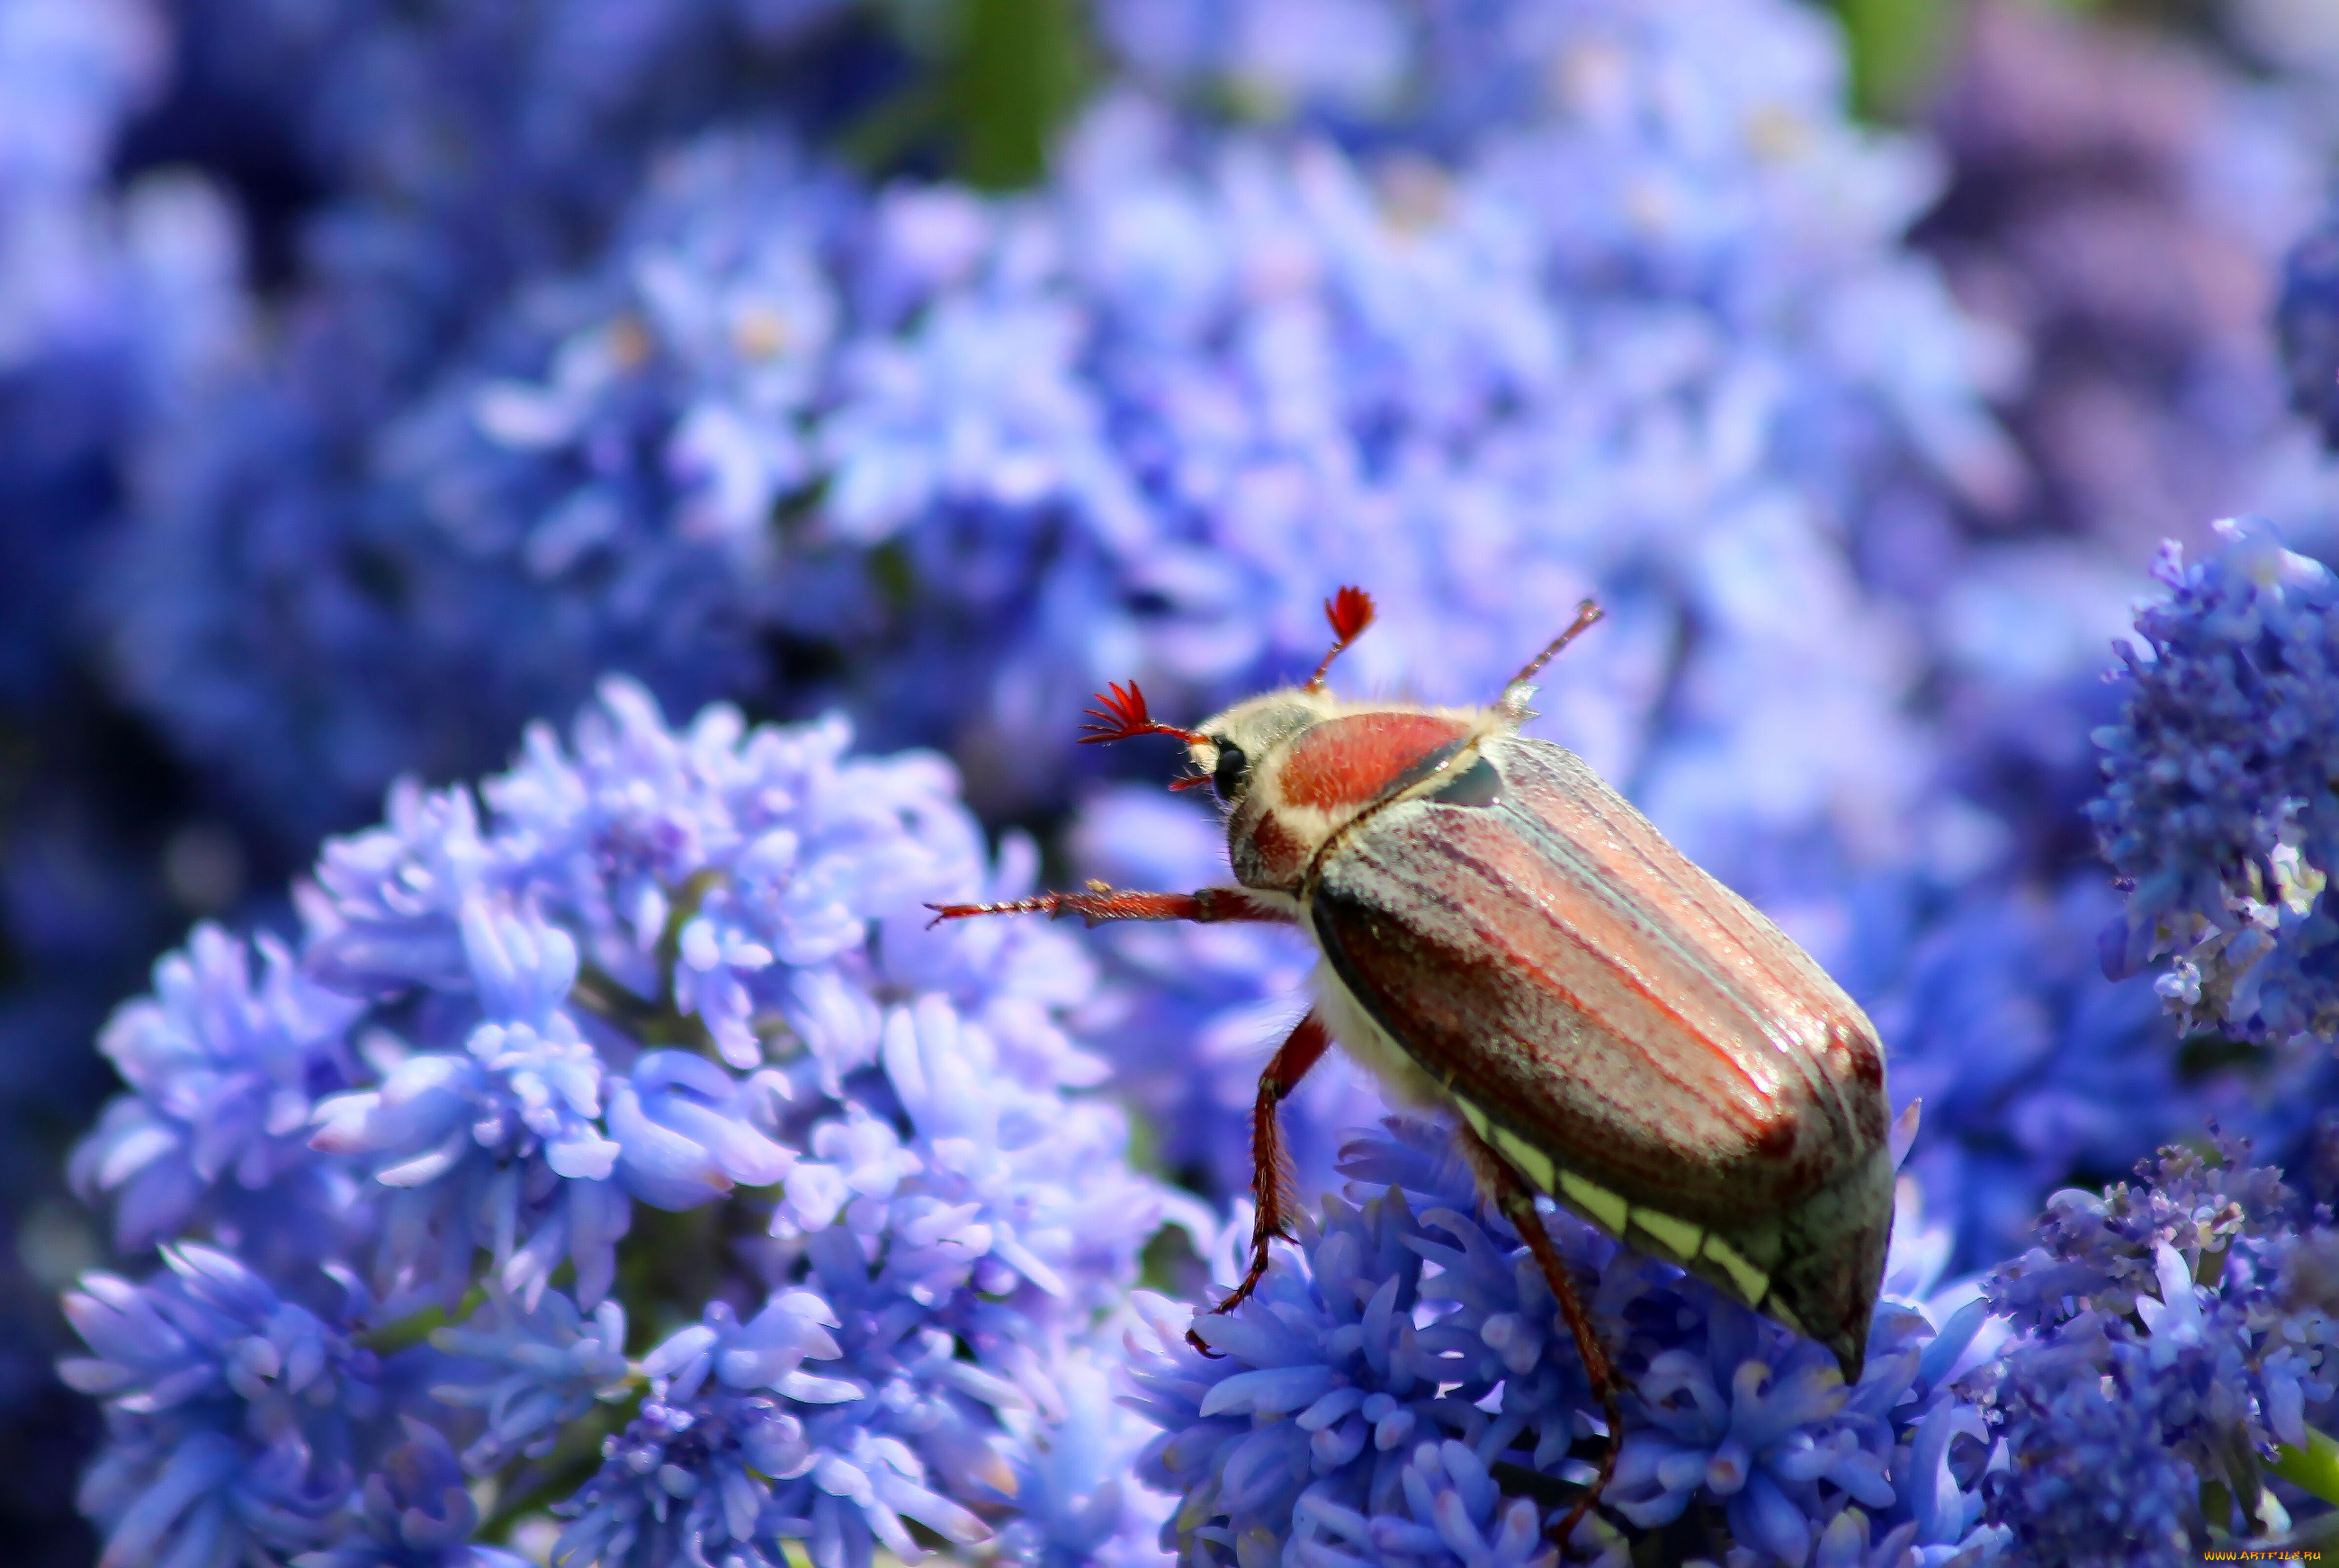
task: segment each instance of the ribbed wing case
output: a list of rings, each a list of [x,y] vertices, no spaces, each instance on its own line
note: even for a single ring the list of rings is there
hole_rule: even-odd
[[[1307,912],[1334,973],[1393,1040],[1453,1096],[1465,1117],[1545,1191],[1634,1246],[1683,1264],[1752,1307],[1827,1345],[1856,1381],[1890,1238],[1893,1178],[1880,1050],[1868,1019],[1812,960],[1752,907],[1689,861],[1575,755],[1551,744],[1507,735],[1492,740],[1438,792],[1386,805],[1345,833],[1322,858]]]

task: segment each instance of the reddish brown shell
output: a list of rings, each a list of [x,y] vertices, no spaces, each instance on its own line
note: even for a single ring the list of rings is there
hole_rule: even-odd
[[[1386,804],[1338,837],[1301,896],[1331,970],[1369,1017],[1505,1151],[1564,1200],[1635,1243],[1676,1259],[1835,1350],[1849,1376],[1857,1377],[1891,1224],[1891,1180],[1881,1055],[1870,1021],[1813,961],[1765,918],[1685,857],[1576,756],[1549,744],[1508,735],[1485,742],[1437,792]]]
[[[1288,805],[1344,814],[1371,804],[1426,776],[1427,761],[1447,757],[1470,735],[1470,725],[1451,715],[1388,710],[1331,719],[1308,728],[1290,746],[1277,774],[1280,799]]]

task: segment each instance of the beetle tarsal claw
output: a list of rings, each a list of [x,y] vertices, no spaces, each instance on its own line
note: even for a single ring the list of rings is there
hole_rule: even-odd
[[[1251,1266],[1245,1277],[1233,1292],[1209,1310],[1209,1316],[1228,1315],[1249,1297],[1267,1272],[1268,1260],[1267,1248],[1263,1241],[1258,1246]],[[1189,1328],[1189,1338],[1193,1338],[1194,1331]]]

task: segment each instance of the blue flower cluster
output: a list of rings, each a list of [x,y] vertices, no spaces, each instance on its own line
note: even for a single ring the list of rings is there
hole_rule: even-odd
[[[2210,519],[2248,504],[2279,450],[2295,440],[2284,418],[2283,373],[2267,324],[2282,256],[2315,216],[2329,151],[2328,84],[2294,61],[2224,59],[2208,38],[2147,33],[2100,15],[1983,0],[1961,13],[1959,50],[1923,118],[1951,165],[1949,190],[1921,228],[1918,243],[1939,261],[1961,303],[2020,337],[2029,372],[2001,412],[2031,466],[2031,484],[1995,526],[2113,541],[2124,569],[2164,538],[2199,539]],[[2304,32],[2308,8],[2241,4],[2219,7],[2218,35]],[[2121,260],[2140,253],[2163,259],[2148,279]]]
[[[155,158],[186,154],[222,165],[253,218],[255,261],[291,274],[259,294],[237,359],[135,444],[143,480],[123,522],[129,537],[84,606],[113,692],[153,718],[270,859],[296,863],[322,832],[359,825],[401,770],[459,777],[492,764],[531,715],[571,710],[603,669],[627,668],[678,708],[752,686],[755,657],[733,613],[666,617],[652,612],[689,587],[689,556],[662,570],[599,548],[583,516],[524,562],[462,527],[458,496],[417,497],[401,481],[402,429],[526,355],[541,293],[603,253],[663,148],[713,123],[775,116],[785,104],[811,124],[864,110],[893,70],[891,54],[835,0],[554,1],[500,10],[346,2],[260,8],[181,0],[177,70],[151,135]],[[498,449],[449,480],[454,492],[494,489]],[[627,437],[607,430],[596,460],[612,462]],[[857,74],[878,79],[866,93],[834,89]]]
[[[947,744],[989,816],[1053,809],[1080,779],[1068,718],[1098,685],[1131,676],[1194,715],[1314,660],[1322,597],[1352,579],[1381,595],[1384,626],[1350,656],[1357,684],[1485,701],[1586,590],[1610,607],[1597,655],[1553,671],[1542,723],[1627,786],[1694,856],[1767,903],[1840,923],[1845,877],[1916,859],[1959,866],[1961,809],[1931,791],[1940,738],[1910,718],[1926,659],[1904,607],[1873,587],[1871,562],[1934,552],[1949,506],[2008,489],[2014,459],[1979,401],[2006,360],[1895,240],[1935,187],[1917,152],[1845,121],[1839,47],[1822,24],[1779,0],[1683,8],[1514,0],[1417,31],[1406,7],[1348,6],[1335,31],[1379,61],[1365,98],[1273,79],[1322,56],[1282,47],[1330,18],[1240,6],[1226,29],[1175,5],[1101,13],[1123,74],[1064,142],[1048,185],[1012,198],[908,179],[873,190],[807,150],[804,126],[710,109],[653,156],[608,129],[634,120],[547,111],[563,134],[609,136],[595,243],[449,257],[423,270],[368,264],[314,269],[302,320],[261,371],[168,433],[103,614],[116,678],[259,832],[293,843],[356,818],[396,770],[459,775],[499,752],[528,715],[568,705],[591,670],[626,668],[676,711],[726,695],[791,712],[838,696],[876,744]],[[1112,942],[1110,1050],[1179,1169],[1220,1193],[1243,1186],[1237,1107],[1288,1001],[1297,959],[1272,933],[1144,933]],[[1294,1108],[1305,1178],[1319,1187],[1370,1091],[1330,1074]],[[485,233],[537,232],[541,193],[502,206],[501,153],[478,159],[485,195],[431,163],[422,190],[492,209]],[[1209,879],[1206,819],[1156,816],[1194,858],[1150,867],[1172,883]],[[1092,873],[1120,879],[1132,837],[1101,817],[1074,838]],[[532,81],[558,5],[488,55]],[[420,173],[360,162],[345,176],[369,212]],[[1207,1025],[1210,1071],[1161,1070],[1190,1020]],[[517,133],[477,107],[441,111],[494,149]],[[1165,51],[1174,36],[1264,52],[1248,64]],[[649,63],[608,98],[667,103]],[[705,41],[686,5],[660,25]]]
[[[1907,1167],[1933,1198],[1932,1213],[1955,1239],[1951,1266],[1960,1271],[1985,1267],[2028,1247],[2042,1196],[2086,1172],[2116,1171],[2132,1164],[2139,1149],[2191,1138],[2212,1114],[2255,1129],[2275,1148],[2302,1142],[2325,1082],[2307,1060],[2266,1072],[2206,1053],[2189,1060],[2176,1028],[2143,977],[2112,983],[2101,972],[2097,935],[2119,908],[2100,868],[2049,892],[2021,884],[1965,889],[1937,911],[1910,910],[1908,898],[1873,898],[1860,908],[1870,946],[1884,950],[1838,971],[1860,992],[1890,1051],[1889,1088],[1896,1105],[1921,1104],[1924,1129]]]
[[[117,533],[141,439],[242,350],[248,304],[241,290],[242,247],[232,207],[215,181],[184,168],[118,173],[115,154],[127,128],[163,91],[170,56],[167,22],[147,0],[16,0],[0,17],[0,966],[9,976],[0,993],[0,1124],[10,1145],[53,1144],[58,1129],[84,1117],[102,1087],[84,1071],[86,1035],[183,916],[157,915],[149,867],[126,863],[109,809],[114,764],[152,748],[107,729],[104,702],[89,676],[88,599]],[[0,1175],[11,1198],[50,1184],[22,1169]]]
[[[997,20],[978,0],[524,0],[512,5],[1,1],[0,149],[0,1110],[80,1126],[107,1063],[123,1085],[67,1166],[119,1255],[70,1294],[70,1385],[102,1405],[107,1436],[81,1495],[108,1566],[855,1568],[938,1549],[982,1562],[1546,1567],[1561,1560],[1889,1568],[2134,1559],[2282,1537],[2339,1494],[2326,1353],[2331,1216],[2234,1152],[2164,1158],[2135,1188],[2087,1188],[2217,1117],[2313,1183],[2335,1061],[2327,572],[2245,530],[2166,582],[2106,709],[2101,641],[2127,622],[2135,543],[2222,508],[2278,419],[2256,286],[2313,148],[2218,72],[1979,6],[1966,69],[1931,119],[1951,158],[1847,117],[1843,50],[1823,14],[1785,0],[1092,0],[1100,76],[1033,187],[1002,192],[950,176],[952,55]],[[1538,1268],[1432,1125],[1393,1121],[1361,1072],[1327,1060],[1284,1109],[1308,1218],[1248,1307],[1184,1337],[1189,1297],[1248,1232],[1246,1108],[1316,961],[1300,933],[1260,928],[924,922],[927,901],[1012,897],[1066,874],[1180,890],[1227,879],[1221,827],[1160,786],[1170,755],[1073,751],[1085,694],[1132,676],[1181,722],[1313,665],[1326,595],[1354,581],[1382,603],[1340,685],[1485,702],[1587,592],[1610,611],[1597,639],[1549,671],[1534,733],[1570,745],[1821,958],[1879,1021],[1897,1109],[1924,1102],[1866,1375],[1560,1214],[1549,1223],[1627,1380],[1623,1429],[1609,1430]],[[60,1285],[89,1260],[69,1206],[12,1204],[0,1264]],[[2107,721],[2101,844],[2128,888],[2124,919],[2086,842],[2089,725]],[[0,1413],[47,1362],[2,1289]],[[84,1048],[98,1011],[186,913],[209,915]],[[2303,251],[2287,328],[2308,362],[2325,285]],[[1571,1542],[1545,1535],[1604,1457],[1615,1480]],[[2202,287],[2130,287],[2140,251]]]
[[[2156,568],[2171,597],[2140,614],[2137,627],[2145,647],[2123,647],[2125,699],[2119,722],[2098,732],[2107,785],[2091,808],[2106,859],[2130,885],[2126,913],[2103,937],[2107,967],[2129,971],[2163,953],[2176,956],[2158,989],[2186,1023],[2279,1046],[2302,1032],[2327,1039],[2339,1031],[2339,913],[2326,883],[2339,862],[2339,584],[2321,564],[2285,550],[2268,527],[2250,522],[2223,525],[2223,547],[2189,567],[2172,547]]]
[[[0,1517],[25,1561],[44,1567],[86,1441],[55,1439],[95,1425],[50,1370],[66,1335],[54,1293],[93,1257],[59,1170],[64,1146],[110,1087],[88,1039],[185,915],[161,907],[157,824],[119,832],[124,794],[143,806],[168,774],[156,747],[115,730],[90,666],[88,602],[115,540],[141,439],[242,350],[247,309],[234,211],[214,178],[185,168],[124,167],[122,141],[165,91],[171,65],[168,20],[152,0],[14,0],[0,8]]]
[[[130,1086],[74,1157],[76,1181],[113,1208],[124,1250],[158,1244],[169,1271],[143,1283],[94,1274],[67,1302],[93,1356],[65,1363],[68,1381],[105,1402],[110,1435],[82,1501],[107,1533],[106,1563],[272,1562],[479,1568],[518,1561],[482,1537],[483,1511],[552,1511],[558,1563],[783,1563],[794,1541],[823,1568],[867,1568],[876,1549],[915,1560],[914,1524],[962,1545],[1012,1532],[1019,1561],[1089,1560],[1145,1520],[1118,1475],[1134,1440],[1098,1388],[1096,1338],[1122,1309],[1140,1250],[1169,1217],[1201,1228],[1200,1211],[1128,1168],[1121,1113],[1077,1090],[1103,1072],[1062,1025],[1093,988],[1092,970],[1063,934],[1006,923],[928,931],[923,902],[1019,892],[1033,869],[1028,847],[992,864],[939,757],[854,758],[845,725],[752,728],[726,707],[670,728],[640,686],[612,680],[567,742],[539,727],[514,768],[473,789],[400,787],[385,826],[330,843],[301,896],[301,940],[250,946],[212,927],[157,966],[154,995],[123,1007],[103,1040]],[[664,1336],[637,1354],[629,1322]]]
[[[1137,674],[1199,705],[1313,659],[1316,602],[1345,579],[1373,578],[1389,630],[1359,652],[1359,677],[1483,699],[1584,589],[1609,596],[1615,627],[1600,670],[1559,675],[1551,715],[1715,858],[1742,862],[1790,833],[1861,863],[1880,854],[1925,766],[1898,711],[1914,671],[1890,609],[1868,603],[1848,549],[1886,486],[2002,487],[2011,459],[1977,401],[1992,352],[1892,239],[1930,192],[1919,162],[1843,122],[1833,41],[1778,0],[1673,13],[1520,0],[1513,112],[1442,129],[1443,111],[1347,141],[1303,121],[1263,131],[1215,125],[1134,88],[1104,96],[1065,144],[1049,187],[1015,199],[906,182],[872,192],[792,147],[787,130],[715,116],[610,208],[604,248],[518,267],[433,270],[477,323],[410,344],[366,266],[320,287],[315,339],[163,443],[160,482],[104,614],[123,685],[275,832],[346,821],[399,766],[470,767],[586,667],[628,667],[672,706],[769,686],[760,656],[777,638],[788,704],[827,674],[879,740],[949,738],[993,809],[1061,799],[1071,713],[1093,685]],[[1479,79],[1459,29],[1398,61],[1452,82]],[[1838,744],[1780,745],[1781,701]]]
[[[1627,1385],[1623,1434],[1606,1432],[1539,1270],[1510,1228],[1487,1212],[1446,1129],[1397,1119],[1344,1154],[1354,1202],[1331,1198],[1235,1316],[1196,1320],[1210,1356],[1183,1343],[1183,1314],[1148,1301],[1155,1329],[1132,1367],[1140,1408],[1161,1430],[1143,1454],[1141,1474],[1183,1497],[1162,1538],[1189,1563],[1251,1563],[1274,1553],[1323,1564],[1553,1563],[1545,1537],[1606,1444],[1619,1450],[1603,1512],[1578,1524],[1565,1560],[1615,1565],[1643,1560],[1930,1568],[2005,1562],[2142,1565],[2196,1561],[2202,1542],[2280,1541],[2339,1492],[2330,1438],[2339,1334],[2333,1218],[2229,1141],[2205,1154],[2173,1149],[2138,1168],[2138,1186],[2057,1194],[2026,1252],[1979,1281],[1939,1282],[1950,1237],[1925,1222],[1910,1178],[1863,1377],[1849,1389],[1825,1353],[1674,1271],[1617,1247],[1562,1211],[1546,1222]]]
[[[164,1252],[171,1272],[141,1287],[110,1275],[92,1275],[65,1305],[94,1355],[66,1363],[63,1372],[75,1387],[108,1400],[112,1449],[85,1484],[84,1505],[100,1520],[114,1524],[108,1553],[117,1563],[156,1559],[174,1531],[183,1532],[190,1561],[221,1558],[218,1541],[239,1532],[277,1549],[311,1543],[335,1492],[354,1484],[347,1421],[375,1413],[379,1374],[371,1357],[222,1252],[192,1244]],[[244,1464],[246,1439],[256,1444],[255,1464]]]
[[[186,1241],[162,1247],[168,1271],[140,1286],[111,1274],[92,1275],[65,1300],[66,1311],[93,1354],[63,1364],[68,1383],[106,1403],[107,1447],[82,1483],[81,1507],[107,1529],[105,1568],[149,1563],[213,1564],[290,1558],[321,1568],[382,1568],[425,1563],[438,1568],[519,1568],[521,1558],[472,1542],[479,1515],[444,1434],[400,1409],[426,1347],[385,1359],[361,1343],[373,1305],[348,1274],[331,1270],[321,1313],[281,1294],[224,1251]]]
[[[2339,236],[2327,222],[2300,241],[2285,260],[2278,318],[2281,345],[2291,401],[2297,411],[2314,423],[2326,446],[2339,439]]]
[[[1542,726],[1628,786],[1678,843],[1764,902],[1837,919],[1845,875],[1903,860],[1941,804],[1923,787],[1940,759],[1903,706],[1920,666],[1903,613],[1864,583],[1860,559],[1938,523],[1942,494],[1993,490],[2008,458],[1978,409],[1990,350],[1889,240],[1928,192],[1920,168],[1841,122],[1830,40],[1772,7],[1495,6],[1420,37],[1406,7],[1329,8],[1109,7],[1109,33],[1156,90],[1255,104],[1278,128],[1198,135],[1140,98],[1109,104],[1074,144],[1064,178],[1074,298],[1100,301],[1104,325],[1084,350],[1150,528],[1140,554],[1097,528],[1123,586],[1029,664],[1068,710],[1079,681],[1140,673],[1191,712],[1306,666],[1318,649],[1315,606],[1340,581],[1365,581],[1384,597],[1384,625],[1347,657],[1354,685],[1484,702],[1554,627],[1554,607],[1596,589],[1612,616],[1581,662],[1554,669]],[[1239,1191],[1244,1152],[1208,1108],[1239,1103],[1287,1011],[1298,955],[1270,933],[1116,933],[1114,976],[1139,983],[1128,1069],[1190,1169]],[[1201,824],[1117,794],[1091,803],[1072,841],[1087,872],[1116,882],[1209,880],[1218,853]],[[1337,1080],[1308,1088],[1296,1108],[1303,1179],[1322,1183],[1360,1092]],[[1161,1082],[1157,1031],[1202,1039],[1211,1071]],[[1047,758],[1060,744],[1021,717],[1031,685],[1017,678],[1014,737],[977,754]],[[1870,309],[1890,315],[1906,357],[1862,358]],[[1309,38],[1337,13],[1338,50],[1283,51],[1277,26]],[[1060,624],[1053,609],[999,632],[1025,638]],[[1858,168],[1856,206],[1816,202]],[[1924,498],[1900,510],[1875,504],[1884,490]]]
[[[237,274],[242,260],[235,222],[215,184],[185,171],[154,173],[118,188],[109,175],[114,145],[124,125],[161,93],[169,52],[165,21],[146,0],[22,0],[0,18],[0,94],[12,107],[0,121],[0,505],[9,517],[0,544],[0,701],[11,707],[36,704],[57,677],[74,633],[71,616],[108,522],[133,432],[163,414],[237,345],[242,324]]]
[[[1997,1358],[1974,1374],[1966,1389],[2004,1450],[1982,1482],[1990,1518],[2004,1524],[2028,1561],[2174,1564],[2196,1560],[2204,1532],[2235,1539],[2287,1534],[2301,1493],[2274,1486],[2275,1477],[2315,1486],[2308,1500],[2330,1501],[2331,1474],[2314,1471],[2309,1451],[2330,1445],[2308,1423],[2329,1423],[2339,1362],[2339,1301],[2330,1264],[2339,1240],[2327,1205],[2310,1209],[2273,1169],[2245,1165],[2246,1146],[2220,1141],[2209,1154],[2173,1150],[2138,1169],[2139,1187],[2058,1193],[2049,1202],[2034,1247],[1996,1271],[1985,1284],[1986,1300],[2017,1331]]]
[[[1229,1317],[1196,1320],[1215,1360],[1180,1340],[1181,1318],[1156,1307],[1157,1339],[1132,1368],[1143,1412],[1162,1430],[1145,1452],[1140,1474],[1184,1498],[1163,1536],[1188,1563],[1249,1563],[1278,1548],[1328,1568],[1353,1563],[1551,1563],[1545,1533],[1592,1474],[1599,1445],[1621,1445],[1604,1512],[1579,1523],[1566,1556],[1618,1568],[1652,1545],[1670,1562],[1742,1550],[1751,1562],[1842,1565],[1981,1560],[2002,1533],[1981,1522],[1982,1494],[1949,1461],[1953,1438],[1983,1435],[1978,1414],[1949,1391],[1985,1319],[1979,1302],[1952,1295],[1929,1299],[1948,1241],[1907,1208],[1860,1384],[1847,1390],[1830,1356],[1671,1268],[1621,1248],[1563,1211],[1550,1224],[1594,1321],[1628,1381],[1623,1434],[1607,1432],[1542,1273],[1514,1230],[1486,1210],[1446,1129],[1395,1118],[1385,1132],[1350,1144],[1341,1163],[1361,1204],[1329,1198],[1248,1304]]]

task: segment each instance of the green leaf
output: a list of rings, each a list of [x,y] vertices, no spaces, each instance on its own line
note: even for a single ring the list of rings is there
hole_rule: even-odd
[[[1043,180],[1056,133],[1084,100],[1092,73],[1079,0],[958,0],[952,40],[942,76],[942,104],[956,145],[957,170],[973,184],[993,191],[1021,189]]]
[[[1833,6],[1844,28],[1852,77],[1852,98],[1855,108],[1866,118],[1886,120],[1904,117],[1915,105],[1940,64],[1954,35],[1955,0],[1833,0]]]

